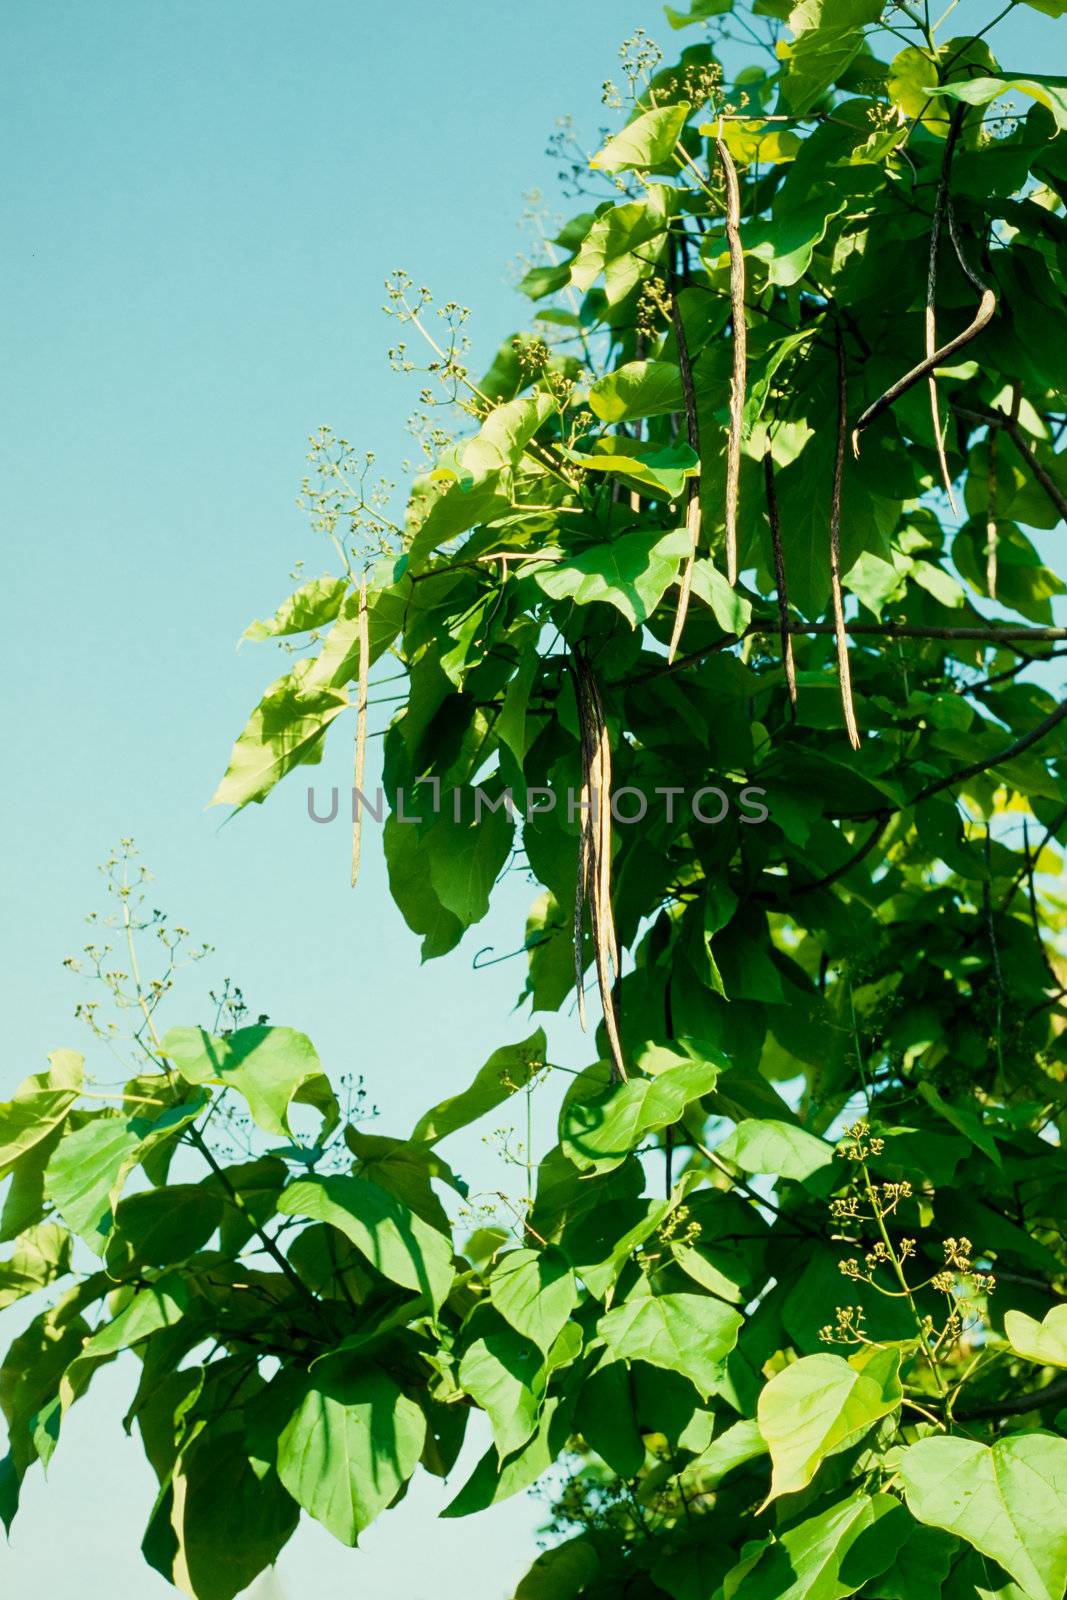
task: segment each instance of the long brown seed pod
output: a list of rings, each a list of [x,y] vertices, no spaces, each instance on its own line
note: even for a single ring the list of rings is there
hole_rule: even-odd
[[[978,276],[967,261],[960,242],[950,195],[946,195],[946,206],[950,235],[962,268],[969,279],[981,294],[981,300],[973,321],[959,334],[931,354],[892,385],[861,414],[852,431],[852,446],[854,454],[858,456],[860,434],[879,416],[892,407],[900,397],[966,345],[986,327],[996,310],[996,295]]]
[[[576,657],[573,670],[580,738],[581,783],[580,798],[580,813],[582,821],[579,837],[577,879],[576,883],[573,933],[578,1017],[583,1033],[587,1028],[587,1017],[584,982],[584,915],[591,885],[593,844],[588,822],[591,803],[590,776],[594,758],[594,746],[581,659]]]
[[[930,236],[925,317],[925,356],[928,361],[935,355],[937,348],[936,317],[936,298],[939,250],[948,199],[952,159],[962,123],[964,107],[959,106],[952,118],[943,158],[940,178],[935,197]],[[940,415],[936,376],[931,369],[928,379],[934,438],[943,482],[953,514],[957,515],[957,506],[950,476]]]
[[[990,428],[989,442],[987,488],[986,555],[986,577],[988,598],[995,600],[998,574],[998,522],[997,509],[999,432]]]
[[[687,481],[686,527],[690,540],[689,551],[682,577],[677,608],[668,653],[668,661],[673,661],[682,635],[688,609],[701,526],[701,478],[699,473]],[[699,458],[700,440],[697,407],[690,355],[676,288],[671,297],[672,324],[678,349],[679,368],[686,422],[688,443]]]
[[[738,573],[737,527],[739,503],[740,470],[747,367],[747,327],[745,317],[745,266],[740,230],[741,212],[740,191],[736,167],[724,139],[717,137],[716,148],[726,187],[726,232],[729,250],[733,341],[733,367],[731,387],[725,514],[727,575],[730,584],[736,584]]]
[[[575,924],[576,971],[580,1017],[585,1027],[582,954],[584,907],[588,903],[599,992],[615,1077],[621,1082],[627,1079],[612,986],[612,969],[619,974],[619,956],[611,906],[611,821],[610,802],[611,768],[610,746],[598,684],[588,663],[579,658],[575,663],[574,673],[581,734],[582,776],[582,814]]]
[[[612,775],[611,751],[599,688],[595,675],[590,669],[587,682],[597,735],[595,777],[597,799],[593,816],[597,840],[596,916],[605,933],[605,948],[615,976],[619,976],[619,957],[611,905],[611,811],[610,806]]]
[[[789,618],[789,606],[785,565],[772,455],[768,448],[763,460],[765,489],[775,568],[778,617],[783,663],[790,702],[795,711],[797,703],[797,687],[795,665]]]
[[[353,825],[351,875],[351,886],[356,887],[360,870],[362,827],[362,792],[364,780],[367,728],[367,715],[369,688],[369,636],[366,573],[361,578],[357,625],[358,657],[357,721],[354,766]]]
[[[859,749],[860,739],[852,690],[847,636],[845,625],[840,566],[840,531],[842,486],[847,428],[847,377],[843,342],[839,325],[835,324],[838,383],[838,425],[830,520],[830,568],[838,674],[846,732],[853,750]]]

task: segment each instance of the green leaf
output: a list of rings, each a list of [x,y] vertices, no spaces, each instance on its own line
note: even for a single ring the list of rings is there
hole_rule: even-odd
[[[898,1501],[888,1494],[857,1494],[794,1526],[779,1539],[751,1554],[725,1579],[721,1600],[818,1600],[845,1600],[870,1580],[889,1568],[908,1530],[908,1519]]]
[[[680,102],[672,105],[641,112],[590,161],[590,166],[596,170],[612,173],[628,170],[658,168],[668,163],[692,108],[687,102]]]
[[[890,67],[887,87],[891,103],[910,118],[923,118],[932,132],[937,132],[938,121],[944,127],[944,114],[931,99],[931,90],[938,82],[938,66],[925,49],[909,45],[894,57]],[[932,104],[937,110],[937,120],[931,119],[928,114]]]
[[[706,1494],[734,1469],[767,1454],[768,1446],[755,1420],[743,1419],[718,1434],[706,1448],[685,1469],[685,1486],[698,1494]]]
[[[1002,1160],[992,1133],[984,1127],[973,1102],[952,1103],[944,1099],[933,1085],[926,1081],[921,1081],[918,1086],[920,1094],[933,1109],[998,1167],[1002,1166]]]
[[[462,447],[462,465],[475,481],[517,465],[534,435],[555,409],[555,403],[549,394],[537,392],[508,401],[490,412],[475,438]]]
[[[526,1087],[533,1076],[545,1067],[547,1046],[544,1030],[539,1027],[527,1040],[501,1047],[491,1055],[465,1090],[440,1102],[421,1117],[410,1134],[411,1141],[435,1144],[450,1134],[475,1121],[502,1103],[518,1090]]]
[[[1067,1440],[1040,1431],[999,1438],[991,1447],[961,1437],[928,1437],[905,1449],[897,1463],[908,1506],[917,1520],[958,1535],[1004,1568],[1032,1600],[1062,1600],[1067,1580]]]
[[[877,1583],[878,1600],[941,1600],[944,1585],[959,1550],[958,1542],[941,1530],[915,1523],[897,1552],[891,1568],[880,1576]]]
[[[336,619],[348,587],[346,579],[330,576],[325,576],[305,583],[283,602],[272,618],[251,623],[241,638],[259,642],[267,638],[301,633],[320,628]]]
[[[610,1355],[617,1359],[642,1360],[655,1366],[675,1371],[689,1379],[706,1399],[722,1381],[721,1363],[734,1347],[744,1319],[741,1314],[721,1302],[706,1296],[678,1293],[629,1299],[603,1315],[596,1328]]]
[[[1005,1312],[1004,1323],[1006,1336],[1013,1350],[1025,1359],[1043,1366],[1067,1367],[1067,1304],[1060,1304],[1051,1308],[1040,1322],[1022,1312],[1012,1309]]]
[[[278,1476],[295,1501],[341,1542],[354,1547],[359,1535],[395,1497],[414,1471],[423,1448],[426,1426],[423,1412],[385,1373],[371,1368],[347,1378],[319,1379],[307,1389],[279,1437],[277,1457]]]
[[[115,1354],[138,1343],[161,1328],[176,1325],[188,1307],[188,1290],[180,1274],[172,1272],[167,1274],[152,1285],[137,1292],[118,1315],[98,1329],[84,1347],[81,1358],[95,1358]]]
[[[471,801],[470,815],[457,823],[454,811],[444,809],[419,840],[432,887],[442,907],[466,929],[488,914],[491,892],[510,855],[514,839],[514,823],[506,800],[494,791],[500,783],[487,781],[482,791],[493,804],[481,804],[476,797]]]
[[[996,100],[1019,92],[1047,108],[1052,113],[1059,131],[1067,130],[1067,88],[1062,81],[1051,80],[1037,75],[1031,77],[982,77],[936,86],[931,93],[974,106],[985,106]]]
[[[648,443],[621,435],[606,435],[581,448],[565,449],[566,458],[588,471],[616,474],[673,502],[681,496],[687,479],[699,472],[699,458],[689,445],[681,441]],[[642,535],[627,535],[634,539]]]
[[[599,602],[611,604],[635,627],[652,616],[690,548],[689,536],[683,528],[664,534],[659,531],[629,533],[552,565],[527,566],[539,588],[553,600],[571,599],[581,605]]]
[[[831,221],[845,210],[847,202],[843,199],[837,200],[827,194],[801,203],[781,204],[771,219],[747,225],[743,236],[746,253],[766,263],[768,283],[790,287],[798,282],[809,269],[815,250],[825,237]],[[717,238],[704,246],[706,255],[713,257],[720,244]]]
[[[580,1536],[545,1551],[537,1558],[515,1591],[514,1600],[575,1600],[586,1591],[586,1586],[598,1573],[600,1562],[595,1549],[584,1537]]]
[[[625,298],[642,280],[653,273],[666,241],[669,219],[677,205],[676,191],[664,185],[651,185],[645,199],[607,206],[593,221],[571,265],[570,281],[578,290],[587,291],[603,274],[608,305],[614,305]]]
[[[773,1472],[767,1501],[804,1488],[811,1481],[825,1457],[839,1453],[858,1441],[876,1422],[900,1407],[903,1393],[898,1375],[900,1351],[892,1346],[881,1349],[873,1347],[847,1360],[830,1352],[804,1357],[775,1374],[761,1391],[757,1412],[759,1429],[771,1452]]]
[[[280,779],[301,763],[317,763],[321,758],[323,741],[329,725],[349,704],[347,692],[307,682],[315,666],[313,658],[300,660],[295,667],[272,684],[252,714],[234,746],[226,772],[210,803],[228,804],[238,808],[263,801]]]
[[[647,1135],[679,1121],[688,1104],[713,1090],[721,1068],[717,1062],[690,1062],[671,1067],[652,1078],[634,1078],[591,1100],[573,1101],[563,1115],[560,1143],[566,1155],[583,1171],[602,1172],[616,1168]]]
[[[255,1123],[277,1138],[293,1138],[288,1112],[294,1102],[312,1105],[323,1114],[325,1137],[339,1122],[339,1108],[314,1047],[305,1034],[286,1027],[255,1026],[242,1028],[226,1036],[214,1036],[199,1028],[173,1028],[163,1038],[162,1051],[188,1083],[235,1088],[245,1099]]]
[[[789,25],[796,38],[795,44],[785,47],[786,70],[781,91],[785,105],[794,113],[800,114],[810,110],[826,89],[842,75],[857,55],[863,43],[864,26],[878,22],[883,9],[882,0],[800,0],[789,15]]]
[[[470,1332],[477,1334],[468,1345],[459,1364],[459,1384],[488,1416],[501,1462],[525,1445],[537,1429],[544,1386],[544,1361],[540,1351],[498,1315],[480,1310],[471,1320]]]
[[[694,562],[692,574],[692,590],[711,609],[716,621],[724,632],[742,636],[752,620],[752,604],[718,569],[710,558],[700,557]]]
[[[183,1261],[204,1247],[223,1217],[223,1203],[218,1194],[201,1184],[168,1183],[165,1187],[129,1195],[121,1201],[115,1212],[114,1228],[108,1247],[108,1269],[117,1272],[130,1265],[164,1267]]]
[[[28,1228],[20,1237],[10,1258],[0,1262],[0,1310],[50,1284],[70,1271],[71,1239],[67,1231],[53,1223]]]
[[[559,1395],[549,1395],[543,1407],[537,1431],[527,1444],[501,1464],[494,1446],[482,1457],[468,1480],[440,1515],[447,1518],[466,1516],[499,1503],[529,1487],[551,1467],[566,1444],[570,1431],[572,1409]]]
[[[86,1342],[63,1376],[59,1392],[62,1413],[83,1390],[96,1367],[126,1349],[136,1346],[161,1329],[173,1327],[181,1321],[188,1307],[189,1297],[187,1286],[180,1275],[172,1272],[161,1278],[154,1284],[136,1292],[119,1314],[99,1328]]]
[[[426,869],[426,855],[415,825],[399,822],[392,814],[386,820],[383,836],[383,845],[389,876],[390,893],[409,927],[423,937],[422,956],[423,961],[448,953],[460,942],[465,931],[464,923],[443,905],[433,886]]]
[[[234,1600],[263,1570],[271,1566],[296,1528],[300,1509],[282,1487],[274,1470],[249,1460],[239,1425],[232,1423],[202,1432],[180,1457],[171,1483],[162,1490],[142,1547],[147,1560],[172,1583],[197,1600]]]
[[[328,1177],[297,1180],[282,1191],[277,1208],[284,1215],[308,1217],[332,1225],[345,1235],[377,1270],[391,1281],[428,1295],[435,1308],[443,1304],[454,1278],[451,1241],[422,1220],[393,1195],[374,1182],[356,1176],[334,1175]]]
[[[67,1112],[77,1099],[82,1080],[83,1058],[76,1051],[59,1051],[50,1056],[50,1072],[32,1076],[23,1082],[12,1101],[0,1103],[0,1179],[8,1175],[22,1156],[48,1137],[65,1118]]]
[[[880,618],[883,607],[891,601],[898,599],[905,593],[908,572],[899,570],[896,564],[870,551],[864,551],[848,572],[843,575],[843,584],[852,593],[857,596],[876,618]]]
[[[580,1434],[617,1477],[630,1480],[637,1476],[646,1459],[646,1447],[635,1416],[629,1368],[624,1360],[610,1360],[601,1363],[582,1385],[579,1395],[576,1422]]]
[[[45,1193],[60,1213],[68,1227],[98,1254],[102,1252],[112,1225],[114,1208],[126,1177],[140,1159],[145,1124],[118,1116],[101,1115],[63,1139],[50,1160],[45,1175]]]
[[[489,1281],[490,1298],[494,1307],[511,1327],[531,1341],[547,1355],[577,1303],[577,1288],[574,1276],[565,1257],[552,1247],[542,1250],[522,1249],[511,1251],[499,1258]]]
[[[799,1128],[777,1120],[745,1119],[716,1150],[721,1157],[734,1163],[746,1172],[773,1175],[803,1182],[834,1163],[834,1147]]]
[[[597,417],[610,425],[625,420],[673,413],[680,410],[682,403],[681,382],[677,366],[671,362],[659,360],[637,360],[622,365],[607,373],[591,385],[588,398],[590,408]]]

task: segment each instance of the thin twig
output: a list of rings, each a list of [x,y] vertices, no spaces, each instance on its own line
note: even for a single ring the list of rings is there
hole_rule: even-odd
[[[839,684],[846,731],[852,748],[856,751],[860,745],[851,681],[847,634],[845,628],[840,563],[840,532],[842,487],[847,427],[847,379],[843,341],[839,324],[835,324],[838,388],[838,421],[830,525],[830,571]]]
[[[1067,641],[1067,627],[986,626],[938,627],[918,624],[845,622],[845,632],[851,637],[871,636],[936,641],[968,640],[992,645],[1007,644],[1010,648],[1014,640],[1034,643]],[[701,649],[676,659],[673,663],[661,662],[647,672],[625,679],[626,684],[638,683],[686,668],[710,655],[731,647],[747,637],[779,631],[780,620],[761,618],[753,621],[740,634],[728,634]],[[837,623],[811,623],[790,619],[789,632],[793,635],[836,635]]]
[[[1037,457],[1031,446],[1026,441],[1017,418],[1002,412],[997,408],[988,409],[954,405],[954,409],[959,416],[1005,430],[1016,446],[1027,468],[1044,491],[1063,519],[1067,519],[1067,496]]]

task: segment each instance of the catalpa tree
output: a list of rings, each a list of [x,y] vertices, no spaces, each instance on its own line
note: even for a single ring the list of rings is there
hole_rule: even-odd
[[[644,33],[627,42],[610,132],[589,157],[559,135],[584,210],[554,234],[521,282],[534,316],[479,377],[465,359],[464,311],[394,277],[395,366],[424,374],[427,465],[395,518],[364,457],[324,434],[308,499],[338,561],[250,631],[291,651],[239,739],[216,798],[240,809],[353,733],[355,788],[365,791],[367,734],[384,731],[385,848],[391,892],[428,959],[455,949],[516,861],[537,886],[523,941],[531,1011],[588,1011],[591,1062],[576,1075],[554,1067],[541,1029],[501,1049],[408,1131],[370,1132],[340,1103],[305,1036],[231,1013],[205,1028],[162,1025],[175,948],[162,924],[162,975],[136,965],[149,917],[115,866],[124,973],[90,955],[135,1013],[136,1068],[110,1100],[62,1050],[0,1112],[4,1303],[45,1294],[0,1368],[9,1442],[0,1495],[10,1525],[24,1475],[58,1447],[65,1415],[103,1363],[132,1350],[130,1416],[160,1485],[143,1548],[150,1563],[197,1600],[228,1600],[273,1561],[305,1512],[350,1545],[420,1470],[451,1476],[472,1410],[484,1414],[488,1449],[444,1513],[467,1517],[556,1473],[551,1539],[515,1600],[844,1600],[1062,1600],[1067,1584],[1067,1311],[1063,904],[1056,880],[1067,835],[1065,705],[1055,694],[1067,630],[1052,621],[1063,582],[1047,558],[1064,513],[1067,86],[1018,62],[1011,2],[963,37],[920,0],[695,0],[666,18],[685,46],[670,65]],[[552,1100],[558,1139],[472,1237],[447,1138],[512,1099]],[[373,684],[388,674],[402,697],[386,728],[371,729]],[[1026,0],[1053,17],[1065,0]]]

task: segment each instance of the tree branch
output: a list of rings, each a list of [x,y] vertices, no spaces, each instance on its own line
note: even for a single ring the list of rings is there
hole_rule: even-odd
[[[1040,1391],[1019,1395],[1000,1401],[983,1403],[964,1411],[954,1413],[955,1420],[962,1422],[985,1419],[992,1420],[1014,1416],[1055,1404],[1067,1402],[1067,1377],[1056,1380]]]

